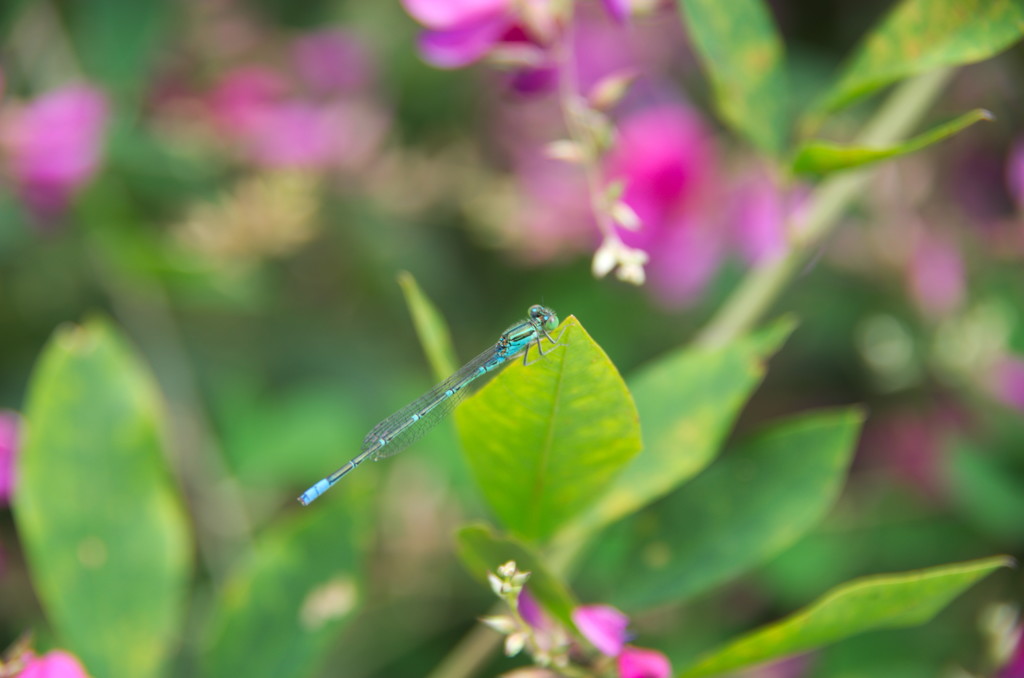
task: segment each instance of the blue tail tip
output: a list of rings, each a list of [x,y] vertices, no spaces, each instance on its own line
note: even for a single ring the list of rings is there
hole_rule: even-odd
[[[331,483],[326,479],[322,479],[304,492],[299,496],[298,500],[303,506],[307,506],[329,489],[331,487]]]

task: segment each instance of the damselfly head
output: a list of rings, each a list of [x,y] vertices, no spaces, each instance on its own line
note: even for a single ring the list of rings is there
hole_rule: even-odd
[[[538,304],[530,307],[529,312],[529,316],[530,320],[538,325],[546,331],[555,329],[558,325],[558,318],[553,310],[544,306]]]

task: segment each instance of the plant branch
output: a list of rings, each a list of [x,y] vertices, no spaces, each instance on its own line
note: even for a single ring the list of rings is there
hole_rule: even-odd
[[[777,297],[836,226],[848,205],[862,192],[871,176],[871,169],[842,173],[822,183],[810,197],[805,215],[793,231],[794,235],[788,252],[781,257],[767,262],[751,270],[719,311],[708,323],[695,340],[697,345],[719,345],[732,340],[750,330],[769,309]],[[857,138],[857,143],[868,146],[879,146],[893,143],[907,136],[928,111],[952,75],[952,70],[947,69],[920,76],[903,84],[895,90]]]

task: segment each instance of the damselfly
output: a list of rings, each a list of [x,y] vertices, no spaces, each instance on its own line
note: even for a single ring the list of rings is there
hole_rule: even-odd
[[[558,319],[553,310],[540,305],[529,307],[528,318],[508,328],[499,338],[497,342],[417,400],[380,422],[364,437],[360,453],[333,473],[314,484],[297,498],[304,505],[308,505],[369,457],[377,460],[393,456],[404,450],[432,428],[465,397],[469,385],[481,377],[505,365],[522,353],[525,365],[531,344],[535,345],[540,355],[545,355],[540,341],[543,337],[555,344],[549,333],[558,326]]]

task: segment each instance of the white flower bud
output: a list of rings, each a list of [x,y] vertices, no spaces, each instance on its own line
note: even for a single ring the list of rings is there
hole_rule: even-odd
[[[525,646],[527,639],[527,634],[523,632],[517,632],[506,637],[504,649],[506,656],[513,657],[520,653]]]
[[[553,159],[574,164],[579,164],[585,161],[587,154],[583,146],[575,141],[564,139],[551,142],[546,145],[544,151],[547,156]]]
[[[515,573],[511,578],[511,583],[513,587],[521,589],[525,584],[529,578],[532,572],[526,571]]]
[[[481,617],[480,621],[503,635],[508,635],[516,631],[519,628],[516,622],[511,616],[503,615],[489,616]]]
[[[488,575],[488,581],[494,593],[499,597],[503,595],[505,587],[505,584],[503,580],[494,574],[489,572]]]
[[[638,74],[634,70],[613,72],[603,78],[591,88],[588,97],[591,107],[600,110],[607,110],[616,105],[625,95]]]
[[[617,223],[628,230],[635,231],[639,230],[642,225],[642,221],[633,208],[623,201],[617,201],[611,207],[610,214]]]
[[[619,246],[616,240],[606,239],[595,253],[592,264],[592,270],[594,277],[601,278],[606,275],[615,267],[619,260],[618,253]]]

